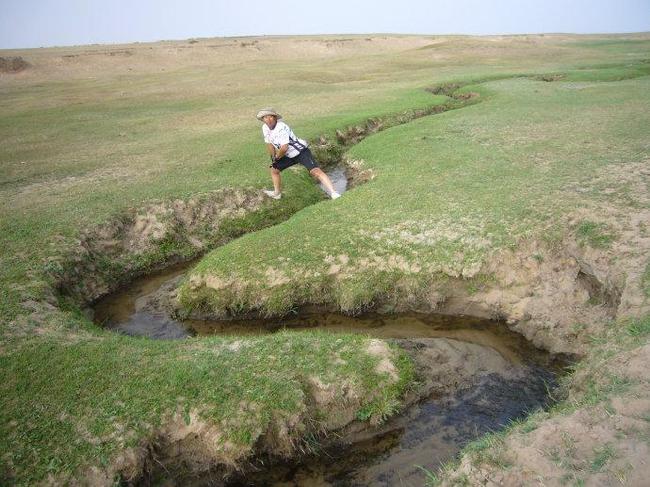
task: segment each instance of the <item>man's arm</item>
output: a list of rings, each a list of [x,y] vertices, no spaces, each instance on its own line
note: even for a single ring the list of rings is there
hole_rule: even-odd
[[[275,148],[272,143],[267,143],[267,150],[272,160],[276,159],[275,158],[276,149]]]

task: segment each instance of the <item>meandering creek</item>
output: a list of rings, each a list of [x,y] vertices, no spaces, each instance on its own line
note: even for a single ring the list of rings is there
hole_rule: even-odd
[[[548,392],[554,388],[562,363],[530,345],[523,337],[512,332],[502,323],[474,318],[416,314],[400,315],[367,314],[354,317],[312,309],[302,310],[299,314],[282,319],[215,321],[191,320],[180,322],[169,317],[156,303],[155,297],[161,288],[174,286],[192,263],[186,263],[133,282],[129,287],[102,300],[94,308],[96,322],[117,332],[160,339],[176,339],[217,334],[238,335],[273,333],[281,329],[301,330],[319,328],[338,333],[362,333],[373,337],[394,340],[411,353],[421,365],[419,373],[431,377],[433,382],[447,381],[445,393],[434,385],[405,411],[380,427],[362,430],[348,435],[331,446],[289,463],[279,463],[260,458],[250,465],[245,477],[232,477],[225,485],[309,486],[422,485],[426,479],[425,469],[433,471],[442,463],[453,458],[464,445],[488,432],[498,430],[531,411],[547,406],[550,400]],[[194,485],[214,485],[214,479],[181,479]],[[175,473],[164,471],[159,474],[164,478]]]
[[[101,300],[94,306],[94,319],[100,325],[124,334],[159,339],[183,339],[191,336],[264,334],[286,329],[297,331],[318,328],[337,333],[361,333],[372,337],[395,341],[414,357],[422,389],[410,398],[408,408],[379,427],[361,427],[346,432],[345,437],[326,441],[312,453],[284,463],[270,458],[256,458],[241,476],[232,476],[224,482],[213,477],[189,478],[165,468],[152,472],[148,483],[167,482],[171,476],[179,485],[275,486],[363,486],[424,485],[428,471],[434,472],[440,464],[452,459],[466,444],[491,431],[497,431],[530,412],[547,406],[563,363],[531,345],[521,336],[510,331],[504,323],[468,317],[412,314],[400,315],[367,314],[353,317],[316,309],[304,309],[292,316],[274,320],[246,319],[222,321],[192,320],[180,321],[172,318],[164,305],[164,296],[174,289],[194,262],[187,262],[139,279],[126,288]],[[343,168],[327,171],[340,194],[346,190],[347,180]]]

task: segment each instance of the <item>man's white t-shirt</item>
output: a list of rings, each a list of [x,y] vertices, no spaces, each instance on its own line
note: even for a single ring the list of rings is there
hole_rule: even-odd
[[[263,124],[262,129],[265,144],[266,143],[271,143],[278,149],[283,145],[290,144],[286,153],[286,157],[293,158],[299,154],[303,149],[308,147],[307,142],[302,139],[298,139],[288,125],[279,119],[274,128],[270,129],[266,124]]]

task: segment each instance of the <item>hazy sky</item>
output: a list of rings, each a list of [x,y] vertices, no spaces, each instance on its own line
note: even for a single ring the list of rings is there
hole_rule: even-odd
[[[498,34],[555,32],[578,33],[612,33],[650,31],[650,0],[390,0],[327,0],[322,2],[289,0],[184,0],[0,0],[0,48],[26,47],[143,41],[241,35],[344,33]]]

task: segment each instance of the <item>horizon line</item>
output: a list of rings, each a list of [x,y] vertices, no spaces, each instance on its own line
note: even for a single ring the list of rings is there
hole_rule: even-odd
[[[193,40],[259,38],[315,37],[337,36],[400,36],[423,37],[488,37],[501,36],[505,37],[528,36],[550,36],[569,35],[573,36],[638,35],[650,34],[650,30],[646,31],[614,32],[591,32],[587,33],[563,32],[543,32],[478,34],[456,33],[437,34],[431,33],[410,33],[380,32],[358,33],[327,33],[305,34],[256,34],[216,36],[204,36],[148,40],[140,40],[112,42],[106,42],[82,44],[62,44],[33,47],[0,47],[0,51],[47,49],[99,46],[114,46],[136,44],[154,44],[164,42],[180,42]]]

